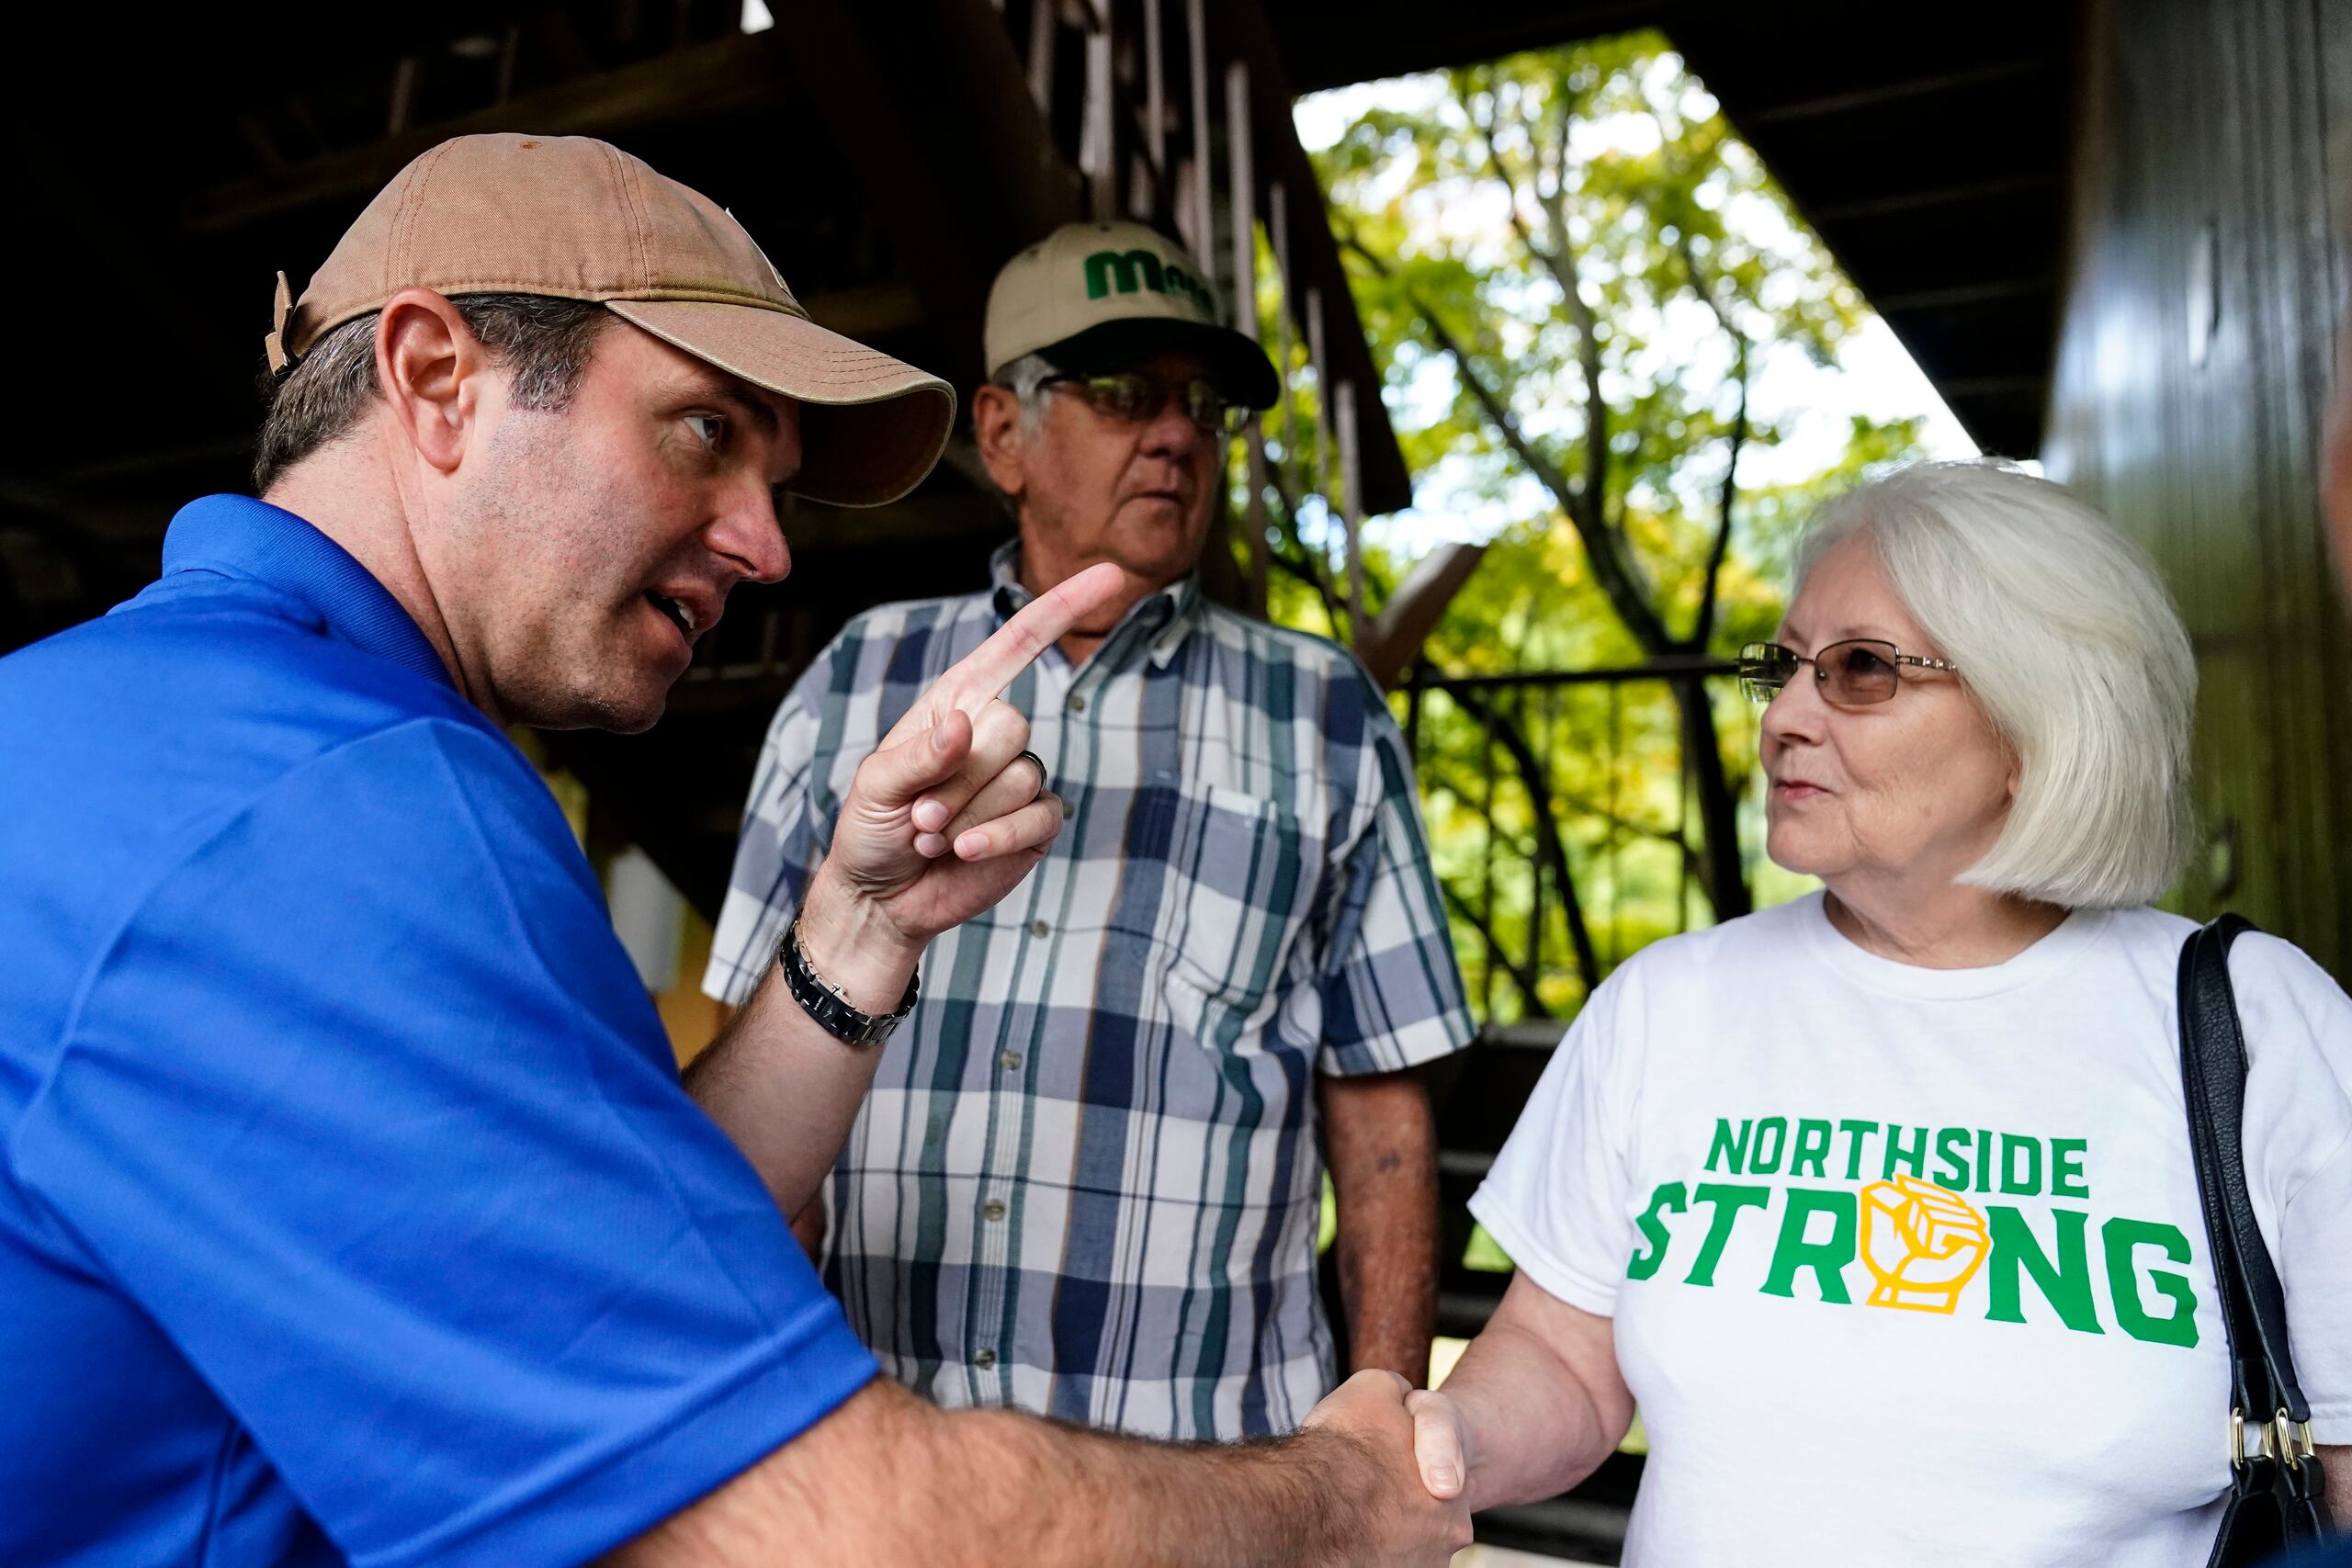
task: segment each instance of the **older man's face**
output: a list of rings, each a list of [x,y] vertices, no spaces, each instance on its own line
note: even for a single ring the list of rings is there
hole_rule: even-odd
[[[1100,560],[1114,561],[1136,578],[1156,585],[1173,581],[1193,569],[1204,546],[1226,442],[1196,426],[1185,413],[1178,388],[1205,373],[1200,362],[1188,355],[1169,352],[1133,367],[1169,390],[1154,413],[1134,423],[1097,412],[1070,389],[1049,388],[1040,431],[1020,442],[1016,484],[1026,537],[1068,572]]]
[[[650,727],[737,581],[780,580],[790,567],[772,494],[799,466],[797,404],[726,375],[624,322],[605,329],[571,404],[559,412],[502,409],[476,468],[473,457],[426,568],[463,665],[481,681],[501,716],[549,728],[595,727],[630,733]]]

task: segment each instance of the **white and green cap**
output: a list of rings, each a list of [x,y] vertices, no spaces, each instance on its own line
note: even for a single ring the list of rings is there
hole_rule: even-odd
[[[1060,371],[1082,375],[1122,369],[1160,352],[1178,350],[1198,356],[1227,400],[1257,410],[1273,405],[1279,390],[1275,371],[1260,344],[1220,322],[1216,289],[1192,257],[1172,241],[1141,223],[1103,221],[1066,225],[1013,257],[999,273],[989,297],[984,331],[984,356],[991,378],[1025,355],[1037,354]]]

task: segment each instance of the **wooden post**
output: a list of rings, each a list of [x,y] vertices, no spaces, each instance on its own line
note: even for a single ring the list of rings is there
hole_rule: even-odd
[[[1057,28],[1057,0],[1034,0],[1031,9],[1027,71],[1032,96],[1049,127],[1052,119],[1054,51]]]
[[[1208,70],[1204,0],[1186,0],[1190,64],[1190,91],[1194,170],[1192,250],[1194,256],[1209,265],[1209,252],[1215,242],[1213,203],[1213,175],[1209,121]]]
[[[1291,317],[1294,299],[1287,237],[1286,191],[1283,181],[1271,184],[1267,215],[1270,242],[1281,300],[1276,313],[1279,408],[1277,429],[1286,463],[1296,468],[1298,462],[1292,374]]]
[[[1081,136],[1081,170],[1087,181],[1090,216],[1100,221],[1119,217],[1118,207],[1116,152],[1113,112],[1113,39],[1107,18],[1086,37],[1086,92],[1084,126]]]
[[[1166,113],[1164,52],[1160,0],[1143,0],[1145,47],[1147,145],[1154,176],[1163,191],[1173,191],[1167,164],[1165,125]]]
[[[1312,434],[1312,454],[1303,470],[1309,488],[1325,502],[1327,518],[1336,512],[1329,475],[1329,458],[1333,425],[1333,390],[1329,383],[1326,355],[1321,292],[1319,286],[1310,285],[1306,291],[1306,336],[1310,366],[1315,374],[1317,396],[1317,415]]]
[[[419,65],[416,56],[403,56],[397,62],[390,96],[386,137],[397,137],[407,129],[411,114]]]
[[[1236,60],[1227,67],[1227,133],[1234,277],[1234,321],[1237,330],[1254,340],[1261,335],[1255,277],[1257,274],[1252,125],[1250,105],[1250,76],[1247,62]],[[1267,612],[1270,582],[1270,558],[1264,491],[1267,470],[1262,421],[1253,417],[1245,431],[1248,496],[1242,521],[1248,532],[1250,610],[1262,617]]]
[[[1351,645],[1361,645],[1368,628],[1365,604],[1364,575],[1362,553],[1362,517],[1357,428],[1357,411],[1352,382],[1342,378],[1333,389],[1334,415],[1338,443],[1348,565],[1348,597]]]

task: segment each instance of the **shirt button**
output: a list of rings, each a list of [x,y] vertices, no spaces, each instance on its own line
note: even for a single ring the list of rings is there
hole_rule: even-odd
[[[1068,700],[1068,708],[1073,712],[1083,712],[1087,705],[1087,698],[1081,694],[1072,694]]]
[[[996,1363],[996,1353],[990,1348],[983,1348],[977,1352],[974,1358],[974,1364],[984,1371],[993,1368]]]
[[[1018,1051],[1007,1049],[1001,1052],[999,1061],[1001,1067],[1008,1071],[1017,1070],[1022,1064],[1022,1055]]]
[[[1045,938],[1050,934],[1051,929],[1049,923],[1041,919],[1033,921],[1028,928],[1029,933],[1034,938]]]
[[[991,1199],[985,1203],[983,1211],[986,1219],[992,1222],[1004,1220],[1006,1213],[1006,1206],[1002,1201]]]

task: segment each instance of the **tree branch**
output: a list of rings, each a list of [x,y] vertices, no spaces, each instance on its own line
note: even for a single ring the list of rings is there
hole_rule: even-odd
[[[1748,380],[1746,340],[1741,338],[1738,355],[1739,400],[1730,437],[1728,455],[1720,491],[1718,521],[1705,565],[1700,598],[1688,644],[1692,651],[1704,651],[1712,638],[1716,618],[1719,578],[1730,544],[1736,492],[1736,469],[1748,433]]]
[[[1513,761],[1530,798],[1540,859],[1550,870],[1559,896],[1580,976],[1589,990],[1600,985],[1600,967],[1557,822],[1548,769],[1513,723],[1483,698],[1457,690],[1448,693],[1456,705],[1478,719]]]
[[[1719,516],[1705,565],[1701,593],[1686,648],[1702,652],[1712,638],[1716,615],[1720,571],[1727,554],[1736,492],[1736,468],[1749,433],[1750,344],[1716,297],[1712,276],[1701,263],[1686,232],[1679,238],[1677,249],[1690,285],[1733,342],[1739,400],[1730,436],[1728,458],[1720,490]]]
[[[1484,381],[1464,348],[1429,305],[1407,284],[1399,290],[1456,369],[1464,384],[1514,455],[1552,495],[1578,533],[1598,580],[1616,613],[1638,643],[1648,652],[1672,651],[1679,647],[1651,601],[1646,582],[1626,548],[1622,536],[1608,526],[1597,496],[1588,497],[1557,465],[1535,448],[1499,394]],[[1396,281],[1395,270],[1350,233],[1340,242],[1382,278]]]
[[[1453,887],[1441,884],[1441,891],[1450,908],[1480,936],[1487,950],[1489,963],[1501,969],[1523,997],[1527,1016],[1546,1020],[1554,1016],[1542,1000],[1536,987],[1536,979],[1523,964],[1512,959],[1490,924]]]

